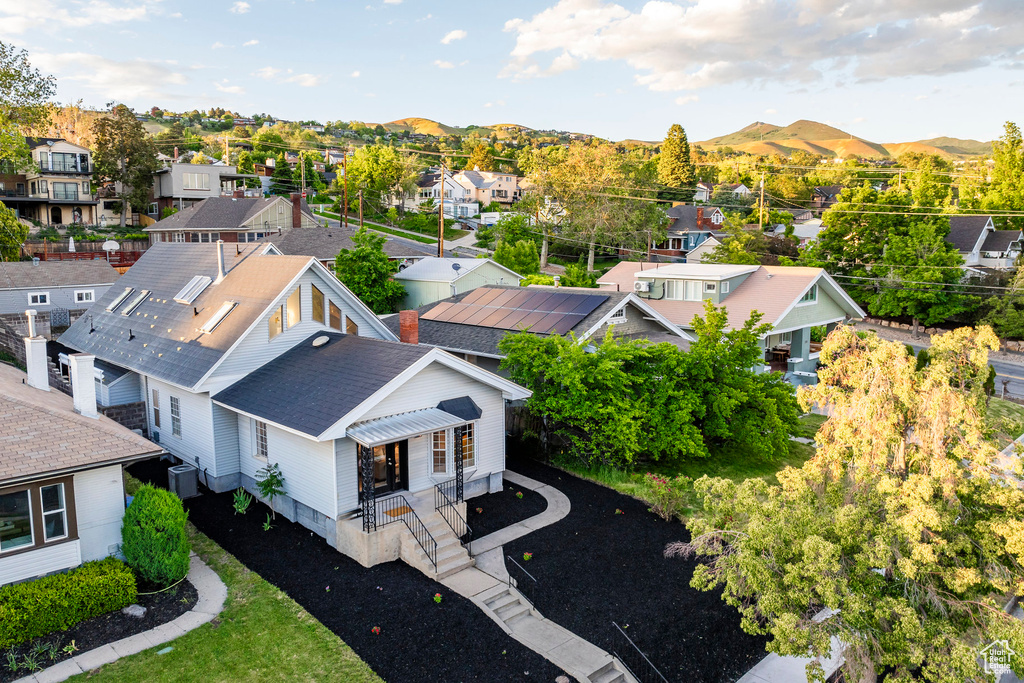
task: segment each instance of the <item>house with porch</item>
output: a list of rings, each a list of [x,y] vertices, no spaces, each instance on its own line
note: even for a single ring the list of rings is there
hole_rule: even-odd
[[[0,200],[22,218],[33,220],[43,225],[60,226],[69,224],[96,225],[100,223],[100,204],[92,183],[92,154],[89,149],[58,138],[28,137],[26,141],[32,157],[32,165],[27,169],[16,169],[8,161],[0,166]]]
[[[719,238],[723,237],[722,226],[724,222],[724,215],[720,208],[679,204],[670,208],[666,212],[671,220],[667,230],[666,240],[652,250],[651,255],[676,259],[682,259],[687,257],[690,251],[697,248],[706,240],[713,236]]]
[[[950,215],[950,230],[946,239],[957,249],[963,258],[965,270],[981,273],[986,269],[1001,270],[1009,270],[1013,268],[1020,253],[1024,233],[1020,230],[996,230],[992,216],[980,215]]]
[[[771,323],[772,329],[760,339],[765,351],[763,370],[785,371],[793,380],[808,383],[816,382],[816,371],[820,346],[811,340],[812,328],[821,328],[825,334],[841,322],[864,317],[865,313],[825,271],[821,268],[690,263],[678,264],[624,262],[616,265],[597,282],[602,290],[631,291],[684,331],[692,330],[694,316],[703,315],[705,299],[727,309],[729,328],[740,328],[756,310],[762,314],[761,322]]]
[[[441,577],[472,563],[457,530],[467,496],[500,490],[505,463],[504,438],[505,402],[529,397],[526,389],[441,350],[401,340],[314,257],[278,255],[268,244],[190,244],[157,242],[97,303],[92,319],[76,322],[59,341],[137,377],[138,399],[144,400],[148,435],[177,459],[198,469],[199,481],[218,493],[242,486],[258,496],[255,482],[260,470],[276,463],[284,476],[284,494],[271,501],[277,511],[323,537],[329,545],[367,565],[402,558],[431,575]]]

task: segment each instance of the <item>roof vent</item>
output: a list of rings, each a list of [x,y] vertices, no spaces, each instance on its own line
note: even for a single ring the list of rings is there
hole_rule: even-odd
[[[208,276],[196,275],[173,297],[176,302],[188,305],[192,303],[211,283],[212,279]]]
[[[312,345],[317,348],[322,347],[330,341],[330,337],[326,335],[322,335],[317,337],[313,340]]]

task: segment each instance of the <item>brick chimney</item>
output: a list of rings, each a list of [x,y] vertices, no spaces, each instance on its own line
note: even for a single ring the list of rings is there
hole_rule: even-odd
[[[232,193],[232,197],[235,198],[243,198],[244,196],[244,189],[234,189]]]
[[[36,335],[35,324],[35,317],[38,311],[30,309],[25,312],[28,319],[28,336],[24,338],[26,350],[26,358],[27,384],[31,387],[45,391],[50,391],[46,349],[46,338]]]
[[[95,355],[83,353],[68,354],[70,366],[74,411],[85,417],[98,418],[96,402],[96,394],[94,368]]]
[[[704,227],[704,220],[705,222],[704,213],[704,209],[698,206],[697,211],[696,225],[697,229]]]
[[[292,228],[300,228],[302,224],[301,204],[302,198],[300,193],[294,193],[290,195],[292,206]]]
[[[400,341],[404,343],[414,344],[418,344],[418,312],[415,310],[403,310],[399,312]]]

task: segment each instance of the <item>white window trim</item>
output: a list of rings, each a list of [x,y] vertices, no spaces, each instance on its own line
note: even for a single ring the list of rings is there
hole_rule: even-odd
[[[430,440],[429,448],[430,454],[430,473],[432,478],[437,479],[446,479],[453,466],[452,447],[452,440],[449,436],[449,430],[445,429],[429,433],[428,436]],[[438,433],[445,433],[445,454],[444,469],[441,471],[435,471],[434,466],[434,457],[435,453],[434,442],[434,435]]]
[[[6,553],[10,553],[31,548],[35,548],[39,547],[36,542],[35,534],[33,508],[33,503],[31,494],[32,488],[27,488],[20,491],[13,491],[9,494],[16,494],[24,491],[27,495],[29,507],[30,537],[30,543],[18,546],[4,550],[0,547],[0,554]]]
[[[253,457],[262,462],[269,462],[269,432],[265,421],[253,419],[252,421],[253,429],[252,433]],[[263,424],[265,454],[261,455],[259,445],[259,425]]]
[[[720,292],[721,294],[725,294],[729,293],[729,282],[727,281],[722,281],[721,284]]]
[[[182,438],[182,421],[180,397],[170,396],[169,399],[170,405],[171,431],[172,435],[178,438]],[[175,411],[175,407],[177,404],[177,411]]]
[[[48,543],[68,538],[70,534],[68,522],[66,493],[63,481],[52,484],[41,485],[38,490],[39,491],[41,515],[43,522],[43,542]],[[55,510],[46,511],[43,501],[43,489],[52,486],[59,486],[61,491],[62,507]],[[63,518],[64,534],[60,536],[48,537],[46,530],[46,515],[60,512]]]
[[[91,289],[86,290],[74,290],[75,303],[95,303],[95,291]],[[88,294],[88,299],[79,299],[79,294]]]
[[[794,305],[798,306],[804,306],[813,305],[818,302],[818,287],[817,283],[815,283],[802,295],[801,299]],[[813,291],[815,296],[809,300],[803,300],[803,297]]]
[[[50,305],[51,303],[50,295],[49,291],[38,291],[34,292],[29,292],[27,296],[27,301],[30,306],[35,306]],[[32,299],[33,296],[41,296],[45,297],[45,301],[39,302],[33,302]]]
[[[703,293],[717,293],[717,282],[713,281],[703,281]]]
[[[627,319],[625,308],[626,307],[622,307],[611,314],[608,320],[609,323],[618,323],[625,322]]]

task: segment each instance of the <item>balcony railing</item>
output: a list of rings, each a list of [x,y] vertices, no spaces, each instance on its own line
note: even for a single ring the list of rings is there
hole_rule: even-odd
[[[53,200],[62,201],[80,201],[80,194],[76,188],[72,190],[56,187],[51,190]]]
[[[40,172],[65,173],[90,173],[93,171],[91,162],[81,162],[77,160],[71,161],[55,159],[46,161],[39,161],[38,164]]]

